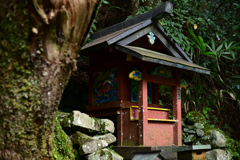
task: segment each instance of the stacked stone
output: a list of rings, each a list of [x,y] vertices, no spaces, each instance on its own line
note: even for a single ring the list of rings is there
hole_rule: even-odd
[[[207,160],[230,160],[232,159],[232,155],[229,151],[225,151],[224,149],[226,145],[226,139],[225,137],[222,133],[215,129],[210,129],[205,127],[206,120],[205,118],[201,113],[197,112],[189,112],[184,121],[182,121],[183,133],[183,143],[186,145],[205,145],[210,144],[213,150],[207,152],[206,155],[207,156]]]
[[[93,160],[100,159],[108,160],[112,159],[117,160],[123,160],[123,158],[112,150],[107,148],[110,144],[116,142],[116,138],[113,134],[115,129],[114,126],[113,122],[107,119],[98,119],[89,117],[87,114],[82,113],[78,111],[73,111],[73,113],[69,113],[59,112],[58,111],[57,116],[63,129],[63,130],[67,132],[73,144],[78,147],[78,151],[81,156],[85,155],[88,160]],[[102,134],[104,135],[95,136],[93,136],[97,134]]]

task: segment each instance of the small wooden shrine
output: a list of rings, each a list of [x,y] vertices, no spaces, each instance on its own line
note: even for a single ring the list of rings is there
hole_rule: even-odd
[[[107,117],[112,116],[117,118],[116,129],[118,146],[167,146],[176,145],[180,146],[182,144],[181,115],[180,74],[183,71],[187,72],[191,71],[205,74],[209,74],[209,70],[203,67],[194,64],[186,54],[157,21],[172,12],[172,3],[167,2],[153,10],[102,30],[91,35],[92,41],[82,48],[81,54],[89,56],[90,65],[88,70],[89,80],[89,104],[86,108],[87,112],[92,116],[97,117]],[[173,101],[172,112],[173,119],[169,118],[170,109],[163,108],[159,103],[159,85],[165,85],[172,86]],[[183,86],[185,85],[183,80]]]

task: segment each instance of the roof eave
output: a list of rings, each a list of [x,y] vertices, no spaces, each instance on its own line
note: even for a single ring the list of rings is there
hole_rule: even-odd
[[[198,67],[189,66],[181,64],[168,61],[160,59],[155,58],[142,55],[137,52],[134,51],[125,47],[118,45],[115,46],[116,49],[121,51],[125,53],[133,56],[140,59],[140,60],[148,62],[155,63],[168,66],[177,68],[190,71],[196,72],[209,75],[210,73],[210,69],[209,71],[206,67],[205,70],[203,67],[197,68]]]

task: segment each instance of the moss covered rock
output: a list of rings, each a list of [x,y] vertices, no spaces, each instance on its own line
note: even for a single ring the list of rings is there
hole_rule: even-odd
[[[61,126],[57,117],[55,118],[54,131],[54,158],[58,160],[73,160],[75,159],[75,155],[73,147],[73,145],[70,139],[64,131],[63,131]]]
[[[75,131],[79,131],[83,133],[93,135],[97,133],[100,134],[105,134],[109,132],[114,133],[115,128],[114,127],[114,123],[111,121],[107,119],[101,119],[90,117],[90,116],[86,114],[76,110],[71,113],[59,112],[56,113],[56,117],[58,117],[60,124],[65,131],[70,131],[68,132]]]
[[[90,160],[95,160],[99,159],[104,160],[123,160],[123,157],[118,154],[112,150],[105,148],[101,150],[99,150],[87,156],[87,159]]]
[[[206,122],[206,120],[204,116],[200,112],[192,111],[193,112],[189,112],[186,117],[187,122],[190,124],[194,125],[196,123],[205,124]]]

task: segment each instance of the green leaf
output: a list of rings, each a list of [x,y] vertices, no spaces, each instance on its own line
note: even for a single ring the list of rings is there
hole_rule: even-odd
[[[202,46],[202,53],[205,53],[206,49],[206,43],[203,43]]]
[[[231,58],[223,55],[220,57],[222,57],[229,60],[234,60]]]
[[[212,37],[211,36],[210,41],[212,46],[212,50],[215,51],[215,43]]]
[[[201,46],[202,46],[204,42],[202,37],[200,36],[198,36],[198,38],[200,41]]]
[[[103,0],[102,3],[109,5],[111,4],[106,0]]]
[[[210,75],[218,82],[224,84],[224,83],[220,75],[214,72],[210,72]]]
[[[220,46],[219,45],[216,51],[217,52],[218,52],[222,49],[223,45],[222,43]]]
[[[227,46],[227,48],[225,45],[226,50],[227,49],[235,42],[233,41],[231,41]],[[226,42],[226,44],[227,44],[227,43]]]
[[[189,32],[194,39],[196,43],[197,43],[200,48],[201,44],[197,37],[191,29],[188,29]]]
[[[96,32],[96,27],[94,23],[93,22],[92,27]]]
[[[208,48],[211,52],[215,52],[215,50],[213,50],[208,44],[207,46]]]

